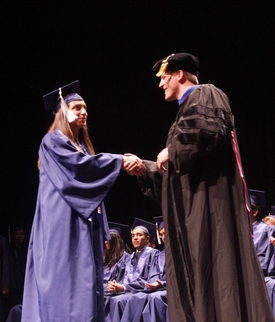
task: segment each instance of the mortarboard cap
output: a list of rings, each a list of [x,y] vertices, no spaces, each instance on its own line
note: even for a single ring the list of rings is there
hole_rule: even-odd
[[[174,72],[172,71],[182,70],[190,73],[197,76],[198,77],[199,60],[197,57],[187,53],[175,53],[177,54],[172,54],[165,58],[163,58],[155,63],[155,64],[152,68],[153,72],[157,72],[156,76],[159,77],[164,73],[167,71]]]
[[[14,232],[19,230],[23,230],[25,231],[24,225],[20,222],[16,222],[12,224],[10,228],[11,228],[11,232],[14,233]]]
[[[49,93],[44,95],[43,97],[44,105],[47,113],[48,112],[53,111],[54,115],[56,113],[60,106],[60,99],[59,101],[60,90],[61,88],[61,94],[63,97],[66,104],[67,104],[72,101],[79,100],[83,100],[83,99],[80,95],[80,90],[79,81],[77,80],[64,86]]]
[[[155,224],[154,226],[154,224],[144,220],[136,217],[134,220],[132,227],[132,231],[136,229],[140,229],[144,231],[148,236],[149,234],[152,241],[153,241],[156,236]]]
[[[124,238],[129,236],[130,234],[130,227],[127,225],[122,224],[114,222],[108,222],[109,228],[109,232],[111,233],[115,233],[119,235],[120,237]]]
[[[272,205],[270,209],[269,217],[270,216],[275,217],[275,206]]]
[[[260,209],[261,208],[265,208],[266,206],[265,192],[264,191],[256,190],[249,189],[249,192],[250,202],[252,206]]]
[[[13,222],[10,226],[9,224],[8,231],[8,237],[10,244],[11,242],[11,235],[20,230],[23,230],[25,233],[25,228],[23,224],[19,221],[17,221]]]

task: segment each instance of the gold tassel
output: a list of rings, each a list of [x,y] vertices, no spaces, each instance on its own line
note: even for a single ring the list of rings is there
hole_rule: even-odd
[[[168,65],[168,60],[172,55],[173,57],[174,53],[170,55],[164,60],[163,60],[159,70],[157,74],[155,75],[158,77],[159,77],[166,72]]]

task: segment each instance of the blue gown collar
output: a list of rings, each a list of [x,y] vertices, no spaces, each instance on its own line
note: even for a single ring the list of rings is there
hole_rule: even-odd
[[[179,106],[180,106],[192,91],[198,87],[202,85],[195,85],[191,87],[183,94],[183,95],[179,101],[178,99],[178,102]]]

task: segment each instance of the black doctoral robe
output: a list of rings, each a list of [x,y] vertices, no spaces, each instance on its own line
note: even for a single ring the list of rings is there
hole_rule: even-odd
[[[274,320],[262,273],[251,236],[248,214],[245,204],[243,184],[230,136],[234,131],[234,119],[227,96],[213,85],[206,84],[198,87],[181,103],[176,119],[169,132],[166,145],[169,153],[168,171],[161,177],[154,162],[144,161],[147,171],[147,179],[138,179],[144,193],[155,198],[161,196],[162,208],[165,226],[166,269],[169,321],[186,322],[266,322]]]

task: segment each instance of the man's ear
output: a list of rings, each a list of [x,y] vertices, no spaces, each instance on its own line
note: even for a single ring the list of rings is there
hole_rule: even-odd
[[[177,76],[178,80],[181,84],[185,83],[186,79],[184,71],[180,70],[179,69]]]
[[[254,210],[253,211],[253,217],[256,217],[258,215],[259,211],[260,210],[256,209]]]

